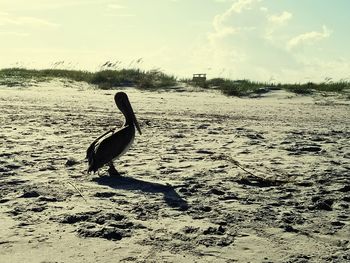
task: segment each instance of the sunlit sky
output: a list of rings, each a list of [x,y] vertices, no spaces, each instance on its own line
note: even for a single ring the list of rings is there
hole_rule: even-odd
[[[160,69],[167,73],[182,77],[191,77],[193,73],[207,73],[209,77],[224,77],[265,81],[296,82],[321,81],[328,77],[338,80],[350,78],[350,31],[349,0],[161,0],[0,0],[0,68],[10,67],[45,68],[60,67],[74,69],[98,70],[105,61],[119,62],[119,67],[140,67],[146,69]],[[137,65],[134,60],[141,59]],[[57,66],[58,61],[65,62]]]

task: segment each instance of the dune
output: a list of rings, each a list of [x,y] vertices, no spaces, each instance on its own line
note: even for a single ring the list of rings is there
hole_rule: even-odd
[[[141,136],[137,134],[131,149],[115,164],[122,177],[117,178],[109,177],[105,168],[98,174],[87,174],[86,149],[95,138],[115,125],[122,125],[123,117],[114,104],[113,97],[116,91],[95,89],[87,84],[55,80],[20,88],[0,86],[1,129],[0,178],[0,262],[87,262],[323,262],[350,262],[350,143],[350,103],[335,97],[299,96],[283,91],[274,91],[257,98],[232,98],[213,91],[149,92],[128,88],[121,89],[128,95],[143,132]]]

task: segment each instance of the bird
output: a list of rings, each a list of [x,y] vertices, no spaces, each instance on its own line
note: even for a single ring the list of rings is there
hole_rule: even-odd
[[[111,176],[120,176],[113,163],[113,161],[117,159],[127,152],[134,141],[135,135],[135,126],[141,136],[142,134],[141,130],[134,112],[126,93],[122,92],[117,92],[114,97],[117,108],[121,111],[125,118],[123,126],[119,129],[116,127],[106,132],[93,141],[88,148],[86,157],[88,160],[88,173],[92,172],[96,172],[102,167],[107,164],[109,167],[108,171]]]

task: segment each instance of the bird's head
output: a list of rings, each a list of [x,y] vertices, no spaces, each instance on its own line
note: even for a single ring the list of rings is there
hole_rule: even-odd
[[[117,106],[119,110],[123,113],[126,118],[130,118],[140,134],[142,134],[141,130],[134,112],[128,98],[127,94],[123,92],[117,92],[115,95],[114,99]]]

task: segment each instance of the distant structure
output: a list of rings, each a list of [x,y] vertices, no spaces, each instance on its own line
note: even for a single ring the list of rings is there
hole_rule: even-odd
[[[206,74],[193,74],[193,76],[192,81],[195,82],[199,82],[206,81]]]

